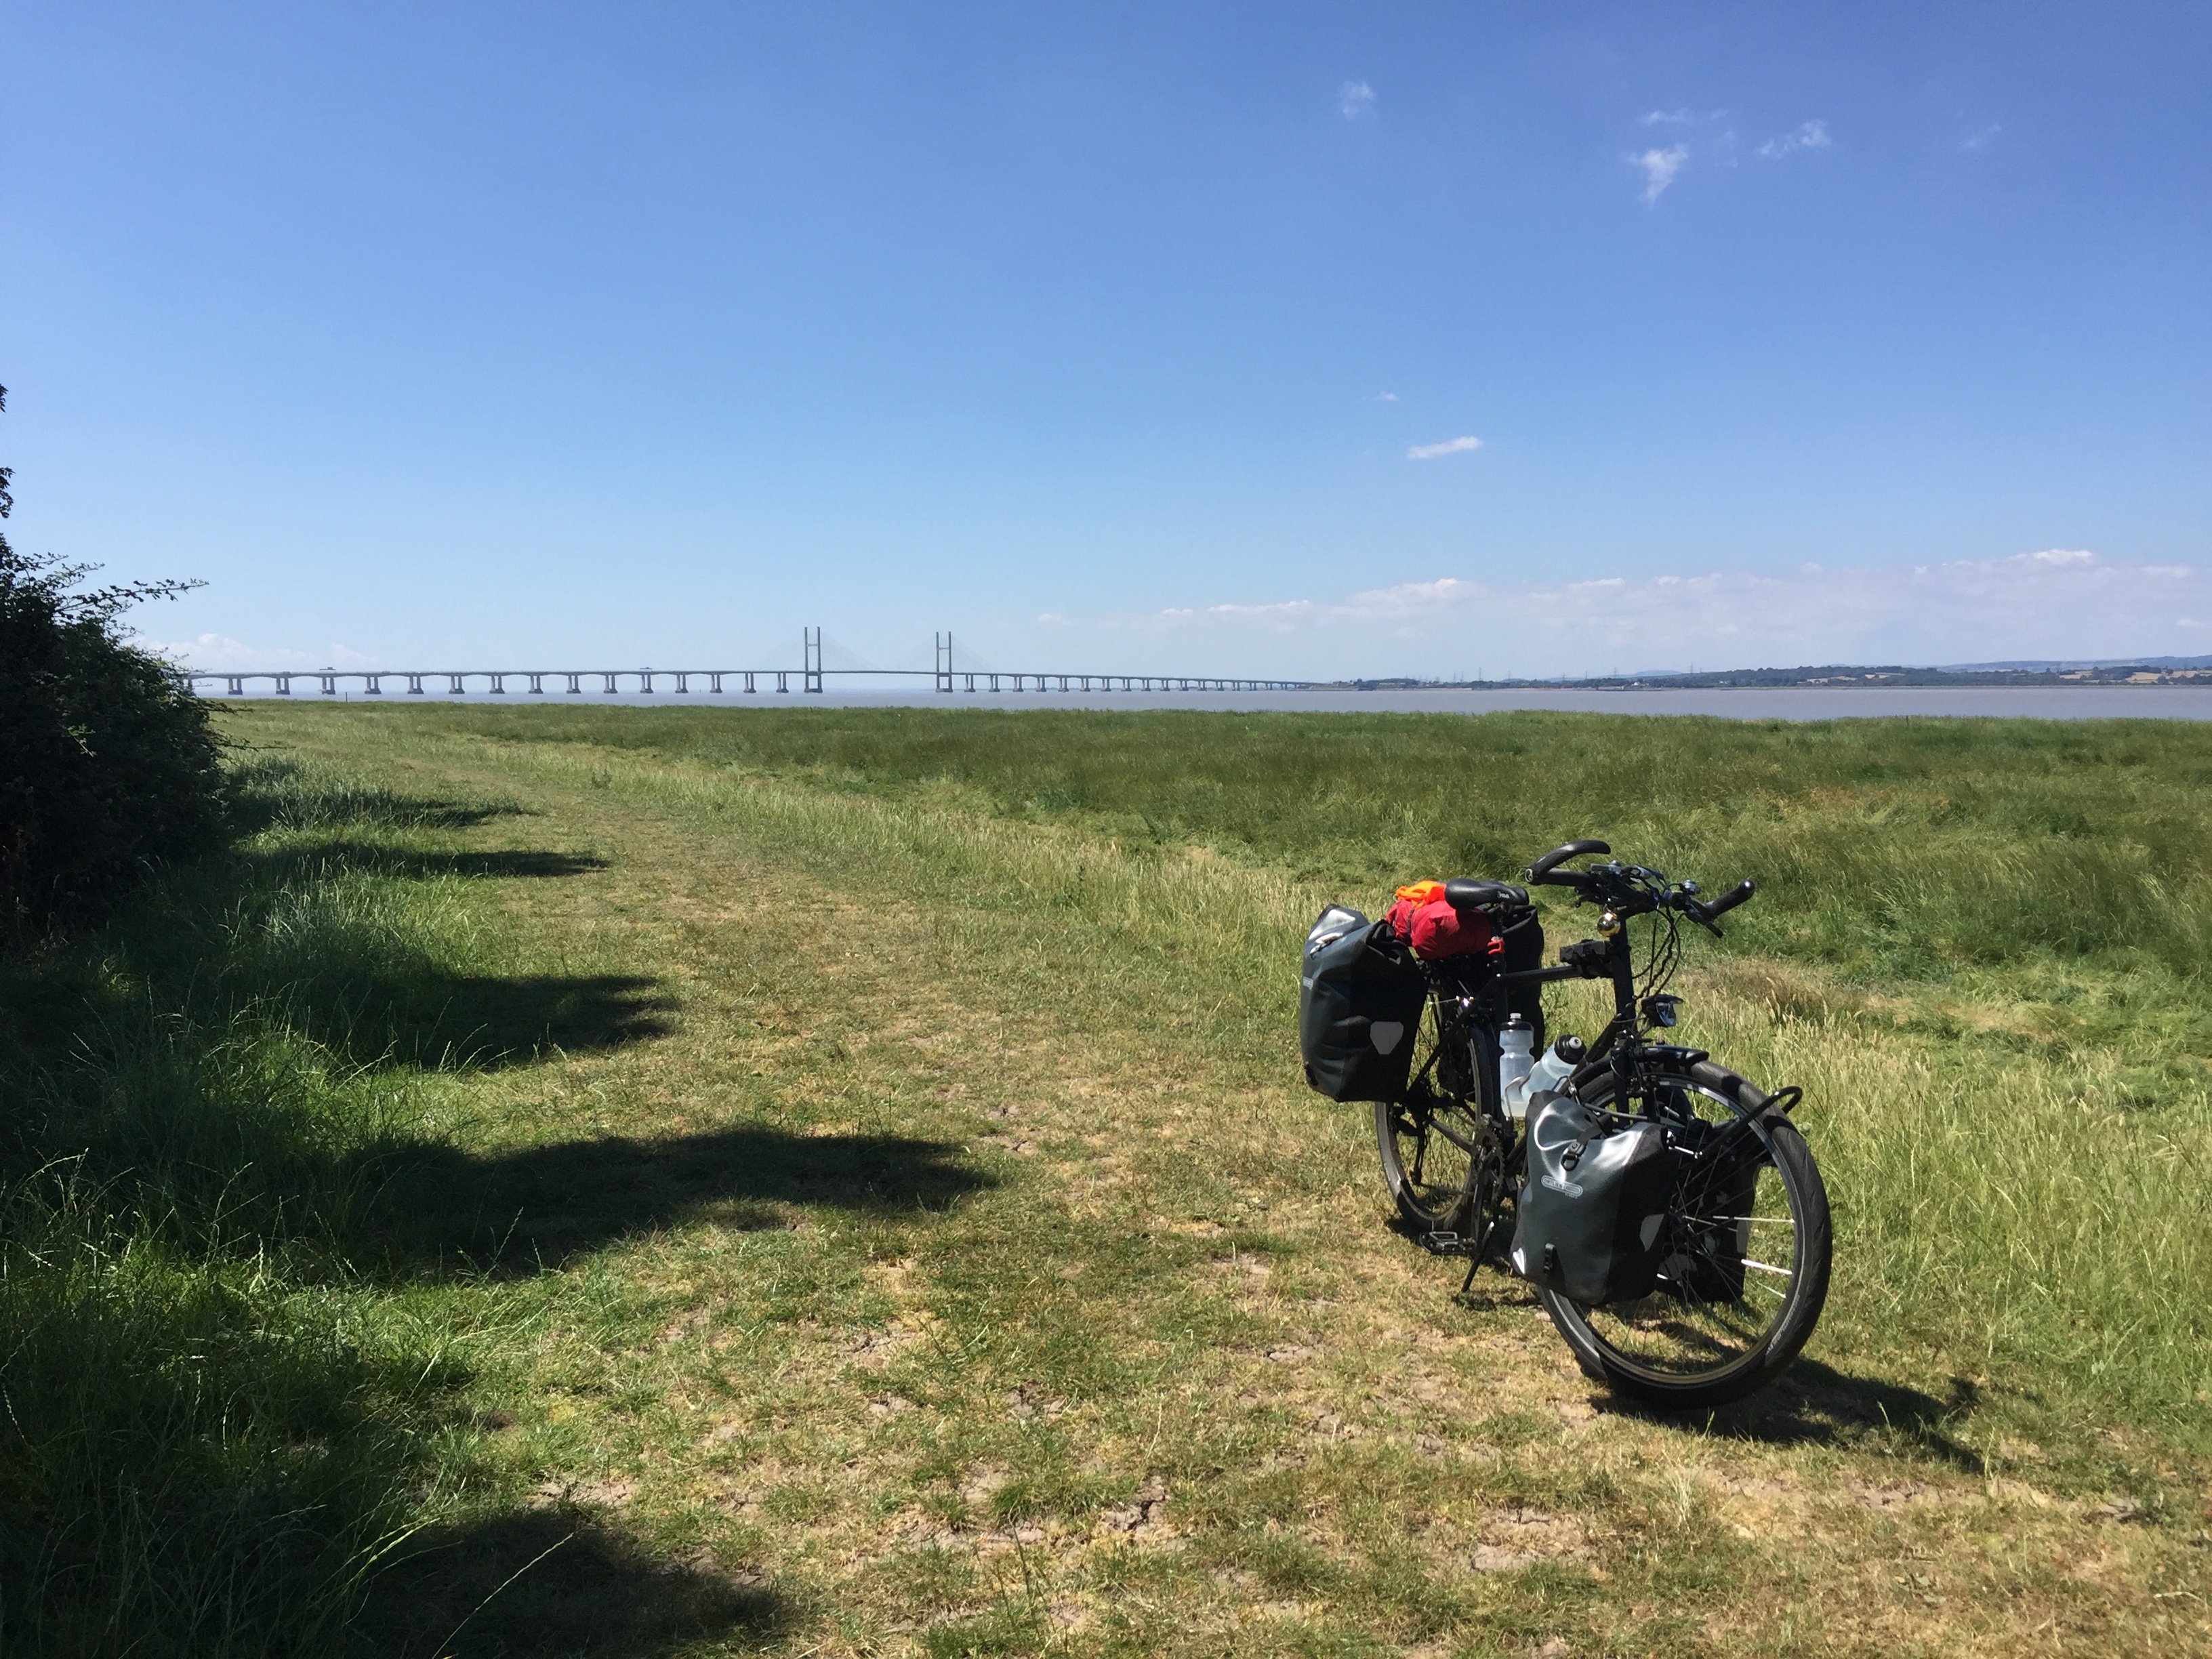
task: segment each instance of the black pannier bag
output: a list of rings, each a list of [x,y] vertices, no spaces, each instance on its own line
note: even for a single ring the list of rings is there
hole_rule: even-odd
[[[1589,1307],[1649,1296],[1656,1284],[1667,1211],[1683,1165],[1682,1156],[1668,1145],[1663,1126],[1647,1121],[1619,1127],[1567,1094],[1540,1095],[1528,1114],[1527,1182],[1520,1195],[1510,1259],[1514,1271],[1531,1283]]]
[[[1543,968],[1546,940],[1537,912],[1533,906],[1510,906],[1502,910],[1496,923],[1504,944],[1499,966],[1501,972],[1510,974]],[[1547,1048],[1541,982],[1531,981],[1507,986],[1506,998],[1507,1014],[1520,1013],[1532,1028],[1534,1054],[1540,1056]]]
[[[1308,935],[1301,970],[1299,1033],[1306,1079],[1314,1089],[1336,1101],[1379,1101],[1398,1098],[1406,1088],[1427,991],[1427,977],[1386,921],[1371,923],[1358,911],[1332,905]]]

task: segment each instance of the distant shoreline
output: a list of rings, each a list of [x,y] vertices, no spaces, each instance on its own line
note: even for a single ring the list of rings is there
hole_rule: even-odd
[[[1644,686],[1396,687],[1363,690],[1340,686],[1272,692],[1106,693],[1103,692],[936,693],[924,688],[803,694],[584,694],[428,696],[294,695],[289,703],[365,703],[389,708],[459,702],[485,708],[576,708],[611,704],[702,708],[993,708],[1013,711],[1066,709],[1362,714],[1483,714],[1528,711],[1802,721],[1871,718],[2212,720],[2212,685],[2123,685],[1967,687],[1828,686],[1661,688]]]

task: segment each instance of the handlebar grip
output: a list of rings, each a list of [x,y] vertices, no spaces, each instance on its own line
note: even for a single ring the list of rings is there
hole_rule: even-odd
[[[1735,887],[1715,900],[1700,904],[1705,919],[1710,921],[1733,908],[1751,898],[1756,891],[1755,882],[1746,878]]]
[[[1554,882],[1553,873],[1558,865],[1569,859],[1587,854],[1606,854],[1611,852],[1610,845],[1599,840],[1578,840],[1558,847],[1543,855],[1525,871],[1524,879],[1533,884],[1565,884]]]

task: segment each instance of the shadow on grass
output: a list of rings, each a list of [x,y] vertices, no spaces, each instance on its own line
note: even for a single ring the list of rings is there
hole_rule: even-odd
[[[415,1659],[505,1659],[558,1654],[601,1659],[647,1659],[699,1643],[741,1638],[750,1644],[787,1632],[796,1622],[796,1609],[773,1587],[719,1571],[704,1560],[678,1564],[654,1558],[587,1510],[563,1508],[525,1511],[426,1534],[369,1584],[367,1606],[354,1632],[357,1650]]]
[[[280,880],[304,872],[338,866],[351,872],[399,879],[429,879],[451,877],[467,879],[552,878],[580,876],[609,869],[609,860],[594,854],[529,849],[478,852],[434,852],[392,848],[359,841],[325,841],[307,846],[256,850],[245,855],[259,878]]]
[[[354,777],[306,768],[282,757],[261,756],[234,769],[228,811],[234,830],[246,836],[270,830],[318,830],[358,824],[462,830],[498,817],[528,815],[530,810],[512,800],[466,801],[441,797],[412,796]]]
[[[668,1035],[676,1005],[650,976],[529,975],[508,976],[454,975],[428,963],[385,963],[326,987],[300,981],[285,988],[300,1008],[300,1024],[355,1063],[395,1062],[420,1066],[466,1066],[486,1071],[532,1061],[550,1053],[600,1053]]]
[[[1606,1395],[1592,1401],[1598,1409],[1678,1427],[1695,1427],[1716,1435],[1776,1445],[1814,1444],[1848,1446],[1875,1438],[1899,1439],[1923,1455],[1972,1475],[1986,1473],[1983,1456],[1949,1433],[1980,1405],[1979,1388],[1968,1378],[1950,1377],[1944,1400],[1905,1385],[1846,1374],[1819,1361],[1800,1358],[1774,1383],[1747,1398],[1714,1410],[1670,1413],[1623,1395]]]
[[[803,1135],[758,1125],[648,1140],[613,1138],[562,1143],[482,1158],[446,1149],[414,1156],[386,1182],[376,1207],[369,1255],[380,1249],[390,1270],[405,1272],[440,1262],[502,1273],[535,1273],[617,1240],[674,1225],[710,1222],[737,1231],[795,1227],[806,1209],[821,1207],[882,1215],[942,1209],[993,1182],[988,1176],[958,1162],[957,1148],[945,1143],[883,1135]]]

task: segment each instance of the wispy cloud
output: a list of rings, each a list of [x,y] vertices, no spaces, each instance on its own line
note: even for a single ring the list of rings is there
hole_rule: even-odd
[[[2212,605],[2212,574],[2181,565],[2112,561],[2088,549],[2052,549],[1917,566],[1809,564],[1780,574],[1719,570],[1646,576],[1602,575],[1569,581],[1492,584],[1451,576],[1367,589],[1337,597],[1191,607],[1102,621],[1110,632],[1163,635],[1218,635],[1203,653],[1232,653],[1238,633],[1295,640],[1300,673],[1438,673],[1456,671],[1468,639],[1479,633],[1497,641],[1490,665],[1514,674],[1584,673],[1630,659],[1665,662],[1672,653],[1657,642],[1695,639],[1695,660],[1709,666],[1788,666],[1820,662],[1944,663],[2039,657],[2076,659],[2201,653]]]
[[[1352,121],[1372,112],[1376,104],[1376,95],[1371,87],[1364,81],[1346,81],[1340,88],[1338,106],[1343,118]]]
[[[1382,391],[1372,395],[1369,400],[1384,403],[1396,403],[1401,401],[1398,394],[1389,391]]]
[[[1969,151],[1978,151],[1986,147],[1997,137],[2002,130],[2001,124],[1990,123],[1969,134],[1961,141],[1960,149]]]
[[[1465,435],[1431,444],[1413,446],[1406,453],[1409,460],[1429,460],[1455,453],[1472,452],[1482,447],[1482,441],[1478,436]]]
[[[1655,148],[1631,156],[1629,161],[1645,170],[1646,182],[1642,198],[1647,204],[1655,204],[1660,195],[1673,183],[1688,158],[1689,151],[1687,145],[1677,144],[1663,149]]]
[[[141,634],[131,641],[139,647],[198,672],[306,671],[325,667],[350,672],[386,668],[386,659],[334,641],[318,654],[295,648],[257,646],[212,632],[185,639],[167,641]]]
[[[1824,119],[1808,120],[1793,131],[1776,137],[1758,146],[1757,155],[1771,159],[1786,156],[1801,151],[1822,149],[1831,147],[1832,142],[1826,130]]]
[[[1683,108],[1669,111],[1653,110],[1642,117],[1642,124],[1647,127],[1665,126],[1687,126],[1708,124],[1724,118],[1727,113],[1725,109],[1699,111]]]
[[[1040,624],[1054,627],[1065,627],[1069,625],[1070,618],[1063,613],[1053,612],[1045,612],[1038,615],[1035,620]]]

